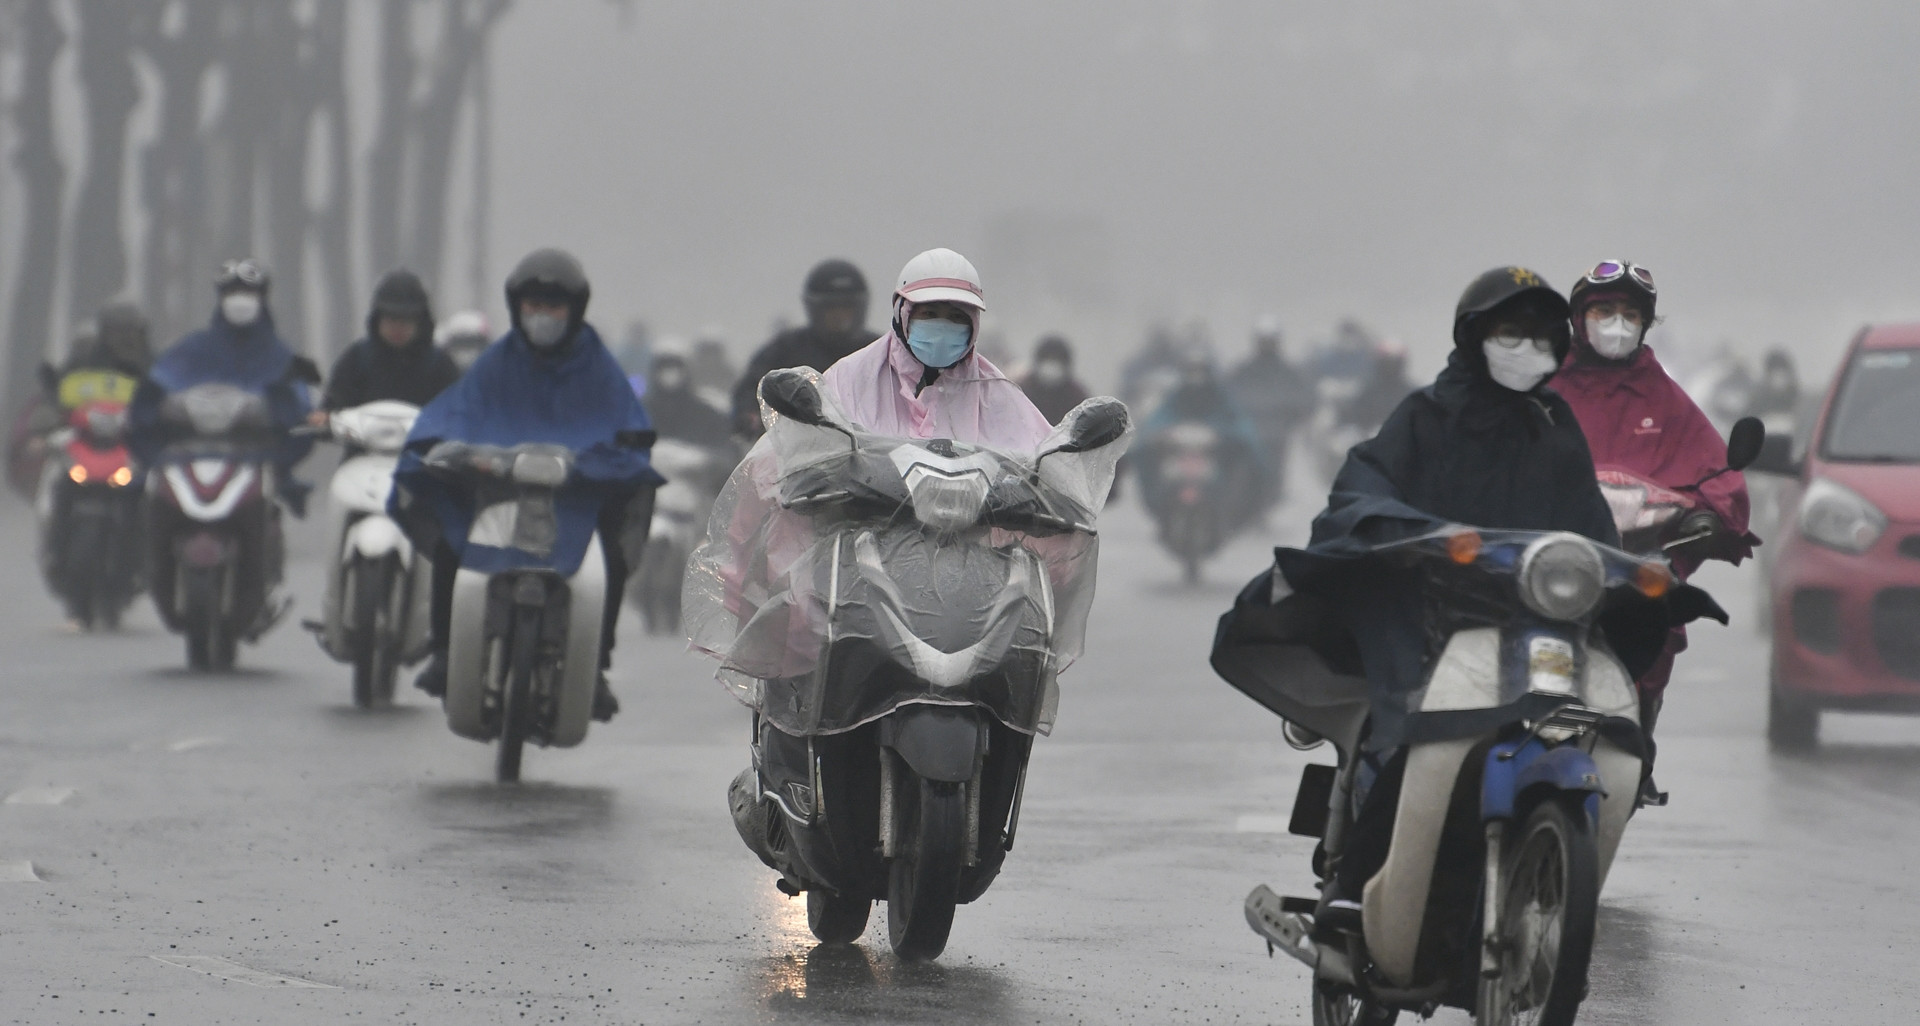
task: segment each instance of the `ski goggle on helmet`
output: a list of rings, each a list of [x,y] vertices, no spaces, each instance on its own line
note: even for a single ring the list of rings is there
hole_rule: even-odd
[[[1640,265],[1625,261],[1603,260],[1594,266],[1583,278],[1584,282],[1595,285],[1607,284],[1628,277],[1650,295],[1658,294],[1651,271]]]
[[[222,290],[237,288],[244,288],[259,291],[264,289],[268,281],[268,275],[264,269],[252,258],[237,260],[231,260],[224,263],[216,279],[216,287]]]

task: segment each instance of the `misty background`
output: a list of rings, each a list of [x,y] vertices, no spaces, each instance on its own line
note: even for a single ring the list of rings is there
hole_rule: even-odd
[[[798,321],[800,279],[820,257],[853,258],[876,285],[875,328],[897,267],[922,248],[949,245],[973,258],[986,281],[990,325],[1022,356],[1041,332],[1065,330],[1098,388],[1155,323],[1204,320],[1223,359],[1242,352],[1254,316],[1277,313],[1296,356],[1349,315],[1407,345],[1421,377],[1439,367],[1458,290],[1488,265],[1525,263],[1563,289],[1600,257],[1631,258],[1655,270],[1670,348],[1794,349],[1815,384],[1858,324],[1920,316],[1916,246],[1920,6],[1905,3],[1635,2],[1602,5],[1230,2],[1226,0],[980,0],[964,5],[874,0],[817,0],[804,4],[582,0],[172,0],[0,0],[0,278],[13,377],[54,351],[98,302],[126,293],[149,304],[159,345],[206,320],[218,260],[256,252],[277,272],[274,306],[290,342],[326,359],[357,335],[373,279],[394,262],[425,272],[440,316],[473,304],[502,324],[500,279],[526,250],[558,244],[581,256],[595,287],[589,315],[611,340],[641,319],[660,337],[717,332],[741,361],[779,319]],[[85,44],[125,22],[134,87],[124,118],[103,124],[83,79]],[[141,183],[155,172],[189,177],[205,198],[187,213]],[[51,155],[66,176],[53,217],[29,169]],[[122,181],[104,192],[90,161],[124,142]],[[51,148],[24,122],[39,82],[51,115]],[[154,227],[193,239],[163,267],[151,258]],[[234,161],[252,140],[274,140],[280,167]],[[199,45],[201,65],[173,73],[152,56]],[[121,253],[125,275],[97,275],[105,249]],[[35,297],[47,299],[44,324],[19,315]]]

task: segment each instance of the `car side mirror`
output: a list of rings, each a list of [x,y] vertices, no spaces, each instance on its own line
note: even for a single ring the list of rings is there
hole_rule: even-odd
[[[786,368],[768,372],[759,383],[759,394],[762,401],[775,413],[812,426],[833,426],[825,414],[824,401],[815,382],[802,369]]]
[[[1741,418],[1732,426],[1727,451],[1727,466],[1734,471],[1741,471],[1754,464],[1762,451],[1768,435],[1760,418],[1750,416]]]

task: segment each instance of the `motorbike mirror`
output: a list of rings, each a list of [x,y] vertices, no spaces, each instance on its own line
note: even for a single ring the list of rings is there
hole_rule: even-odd
[[[776,413],[802,423],[817,426],[831,426],[824,409],[824,401],[814,381],[802,370],[795,368],[773,370],[765,375],[759,385],[760,398]]]
[[[1759,456],[1766,441],[1766,432],[1762,421],[1756,417],[1742,417],[1732,426],[1727,451],[1727,466],[1734,471],[1741,471],[1752,465]]]
[[[1084,452],[1103,447],[1118,440],[1125,434],[1130,422],[1130,416],[1125,404],[1116,399],[1107,398],[1102,400],[1091,400],[1071,413],[1073,423],[1068,441],[1049,452]]]

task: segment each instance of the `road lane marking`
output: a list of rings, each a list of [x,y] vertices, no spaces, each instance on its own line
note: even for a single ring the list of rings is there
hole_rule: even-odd
[[[5,797],[4,804],[13,805],[36,805],[53,806],[63,804],[74,795],[75,789],[68,787],[27,787],[14,792]]]
[[[147,957],[163,964],[189,970],[228,981],[266,988],[340,989],[335,986],[279,974],[246,966],[218,956],[190,955],[151,955]]]
[[[1288,817],[1270,814],[1244,814],[1237,817],[1234,828],[1236,833],[1288,833],[1290,821]]]
[[[34,868],[33,863],[29,860],[0,861],[0,883],[23,882],[42,882]]]
[[[217,737],[194,737],[171,742],[166,746],[168,751],[177,753],[218,746],[225,743],[224,739]]]

